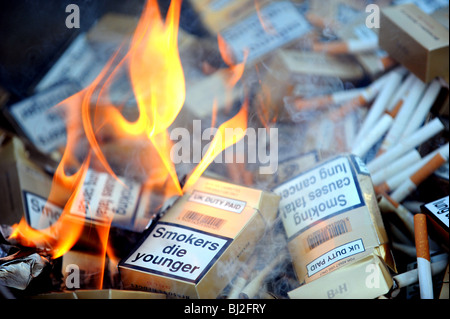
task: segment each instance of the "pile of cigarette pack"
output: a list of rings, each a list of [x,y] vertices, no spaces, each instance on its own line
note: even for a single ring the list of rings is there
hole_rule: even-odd
[[[61,27],[72,35],[62,47],[56,47],[43,71],[37,72],[25,91],[9,80],[15,60],[0,57],[0,101],[0,298],[137,299],[448,299],[449,199],[449,47],[448,0],[379,0],[369,1],[343,0],[324,1],[314,0],[210,0],[160,1],[131,1],[136,8],[123,13],[113,9],[90,13],[91,24],[82,19],[90,8],[82,7],[81,28],[65,29],[78,18],[75,10]],[[21,35],[8,30],[7,43],[19,42]],[[39,39],[38,30],[29,37]]]

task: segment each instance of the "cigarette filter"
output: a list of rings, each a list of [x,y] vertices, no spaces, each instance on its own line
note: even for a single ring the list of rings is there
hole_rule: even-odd
[[[281,196],[279,212],[287,236],[288,246],[299,281],[308,283],[361,260],[372,254],[378,254],[388,265],[395,268],[390,251],[387,247],[388,240],[377,204],[369,173],[360,158],[352,155],[343,155],[328,160],[317,165],[313,168],[275,187],[274,191]]]
[[[373,174],[384,166],[401,156],[412,149],[418,146],[443,130],[444,127],[441,121],[437,117],[431,121],[423,126],[413,134],[406,138],[399,141],[398,144],[392,147],[387,151],[383,153],[368,163],[367,167],[369,171]]]
[[[415,239],[417,259],[418,275],[419,276],[420,294],[422,299],[433,299],[433,289],[431,269],[430,256],[428,236],[427,226],[426,215],[419,213],[414,216]]]
[[[384,182],[389,178],[397,173],[402,171],[415,163],[419,162],[421,159],[420,153],[415,149],[414,149],[396,160],[391,164],[381,169],[372,175],[372,183],[376,186]]]
[[[391,196],[395,201],[400,202],[404,200],[410,193],[416,189],[419,184],[420,184],[442,165],[449,160],[449,147],[448,142],[446,145],[442,146],[436,154],[424,165],[408,179],[403,182],[399,187],[395,189]]]
[[[435,150],[417,161],[411,165],[402,170],[397,171],[397,172],[389,177],[383,182],[380,184],[376,184],[374,187],[377,194],[385,193],[389,193],[397,188],[425,165],[431,158],[437,154],[438,150]],[[375,177],[381,171],[377,171],[374,175]],[[400,158],[395,161],[398,162],[403,158]]]
[[[243,262],[247,260],[266,229],[275,218],[280,198],[276,194],[239,186],[208,178],[202,177],[183,197],[179,198],[158,222],[153,224],[139,244],[119,264],[122,282],[125,289],[152,291],[179,298],[216,298],[236,274]]]
[[[445,27],[421,10],[414,4],[406,4],[402,5],[390,7],[382,9],[381,13],[379,37],[379,44],[381,48],[388,52],[390,56],[402,64],[423,81],[427,83],[436,77],[442,77],[448,82],[449,80],[448,65],[449,55],[449,32]]]

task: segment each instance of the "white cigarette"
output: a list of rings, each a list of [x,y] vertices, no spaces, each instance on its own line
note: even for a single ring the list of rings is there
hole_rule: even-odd
[[[366,39],[351,39],[347,41],[348,48],[349,52],[353,53],[357,53],[361,52],[370,51],[378,49],[378,37],[372,37],[374,38]]]
[[[337,41],[323,42],[325,43],[319,42],[313,44],[313,50],[317,52],[326,52],[332,54],[358,53],[360,52],[371,51],[378,49],[378,37],[374,37],[369,39],[352,39],[345,41]]]
[[[371,174],[373,174],[380,169],[386,165],[393,162],[397,158],[424,142],[444,129],[444,126],[441,121],[437,118],[435,118],[415,132],[415,133],[404,139],[399,141],[399,143],[392,147],[387,151],[374,159],[368,163],[367,168]]]
[[[441,89],[441,85],[439,80],[434,79],[427,88],[415,111],[407,125],[401,137],[407,136],[411,134],[420,127],[425,120],[429,112]]]
[[[412,192],[427,178],[443,164],[448,161],[449,157],[449,142],[447,144],[439,148],[438,152],[431,159],[409,178],[404,181],[399,187],[395,189],[391,196],[392,199],[398,202],[402,201]]]
[[[356,88],[354,89],[346,90],[342,91],[338,91],[324,96],[313,97],[309,98],[295,98],[293,103],[297,109],[301,110],[310,109],[318,109],[327,106],[331,105],[340,104],[360,96],[362,92],[365,88]]]
[[[396,282],[397,288],[401,288],[417,283],[419,278],[418,277],[418,272],[417,268],[412,270],[408,271],[393,277],[394,281]],[[434,262],[431,263],[431,271],[433,275],[440,273],[445,269],[448,264],[447,258],[443,260],[441,260]]]
[[[344,122],[345,141],[348,148],[352,144],[356,134],[357,120],[358,116],[354,113],[351,113],[345,117]]]
[[[407,97],[410,90],[411,86],[414,81],[416,77],[414,74],[410,73],[402,83],[399,89],[396,91],[387,108],[387,112],[393,112],[396,107],[399,103],[403,103],[402,101]]]
[[[373,185],[378,185],[386,181],[388,178],[393,176],[421,160],[421,156],[419,152],[415,149],[412,150],[396,160],[391,164],[381,169],[372,175],[372,179]]]
[[[403,206],[397,202],[394,201],[389,195],[385,194],[381,195],[381,199],[378,204],[381,210],[382,209],[383,209],[395,212],[395,213],[400,219],[407,228],[410,233],[410,235],[414,236],[414,222],[413,217],[414,215],[410,212]]]
[[[262,288],[264,280],[275,267],[280,263],[285,260],[285,255],[283,254],[281,255],[280,255],[276,258],[253,278],[245,287],[240,294],[241,298],[244,299],[250,299],[254,297],[259,291]]]
[[[373,147],[387,131],[393,122],[393,118],[388,114],[384,114],[381,118],[376,124],[374,128],[372,129],[368,133],[357,145],[353,147],[352,152],[355,155],[362,157]]]
[[[400,138],[404,129],[407,125],[417,105],[419,100],[423,93],[426,87],[425,83],[420,80],[421,79],[416,78],[411,88],[411,90],[401,107],[398,113],[395,118],[394,122],[388,132],[380,147],[380,153],[384,152],[397,142]]]
[[[392,72],[384,84],[369,111],[357,135],[353,146],[355,147],[362,141],[364,137],[373,126],[383,113],[387,107],[387,103],[392,96],[394,92],[398,87],[401,81],[402,77],[400,73],[396,72]]]
[[[426,215],[421,213],[414,216],[415,238],[417,261],[418,276],[420,288],[420,293],[421,299],[433,299],[433,288],[429,246],[427,226]]]
[[[431,158],[437,154],[438,150],[435,150],[424,157],[414,164],[408,167],[394,175],[386,179],[385,183],[377,184],[375,188],[377,193],[390,192],[394,190],[400,186],[404,181],[408,179],[416,172],[428,162]]]

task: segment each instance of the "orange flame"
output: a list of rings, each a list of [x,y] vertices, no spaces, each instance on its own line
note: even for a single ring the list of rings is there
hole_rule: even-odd
[[[80,104],[84,92],[82,91],[60,103],[59,106],[66,105],[70,121],[67,126],[67,142],[66,149],[54,175],[53,179],[52,188],[49,195],[48,201],[60,204],[65,201],[65,205],[61,215],[57,222],[47,228],[40,230],[36,230],[29,226],[24,217],[18,224],[13,226],[13,231],[10,237],[18,241],[25,246],[32,246],[51,249],[51,253],[54,258],[60,257],[74,245],[80,236],[83,229],[83,224],[74,220],[70,215],[70,209],[75,199],[80,192],[91,158],[89,152],[78,171],[72,175],[67,175],[65,171],[66,164],[73,163],[73,154],[71,150],[75,149],[78,138],[79,119],[74,112],[76,109],[72,106]]]
[[[208,150],[202,160],[189,177],[182,190],[170,154],[172,144],[167,130],[177,117],[184,103],[185,97],[185,83],[183,71],[178,51],[178,32],[181,4],[181,0],[172,0],[165,21],[161,17],[157,0],[148,0],[131,41],[129,51],[113,66],[118,58],[120,49],[110,60],[95,80],[86,88],[57,105],[67,110],[67,141],[65,150],[54,176],[48,201],[64,206],[61,216],[54,224],[46,229],[38,230],[31,228],[24,218],[15,226],[12,236],[23,245],[49,248],[54,258],[60,257],[74,246],[83,232],[85,220],[72,218],[71,210],[78,196],[83,196],[83,185],[87,171],[94,165],[100,164],[100,168],[121,182],[104,153],[102,138],[105,134],[112,134],[114,140],[128,139],[133,141],[144,142],[143,153],[148,163],[144,183],[146,187],[161,192],[167,197],[181,194],[188,188],[192,186],[219,153],[242,138],[243,134],[227,137],[226,128],[241,128],[244,132],[247,127],[247,114],[248,104],[246,100],[237,115],[221,125]],[[125,118],[118,107],[109,102],[107,95],[110,84],[121,68],[127,68],[140,115],[135,121],[130,121]],[[247,53],[242,63],[234,65],[230,57],[222,50],[223,56],[229,67],[229,76],[226,89],[231,90],[242,77]],[[102,245],[101,253],[106,254],[112,250],[107,246],[109,226],[102,225],[97,231]],[[76,151],[84,138],[87,142],[87,149],[81,164],[73,165],[80,162]],[[98,93],[97,102],[93,109],[92,100],[95,93]],[[219,36],[218,40],[223,50],[226,45]],[[71,176],[66,171],[76,171]],[[215,106],[214,111],[213,126],[215,122]]]

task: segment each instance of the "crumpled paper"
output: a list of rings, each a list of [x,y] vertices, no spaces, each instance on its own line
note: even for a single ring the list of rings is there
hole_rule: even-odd
[[[0,284],[13,288],[23,290],[27,288],[31,280],[39,275],[49,262],[48,260],[37,253],[32,253],[27,255],[20,251],[0,259]]]

